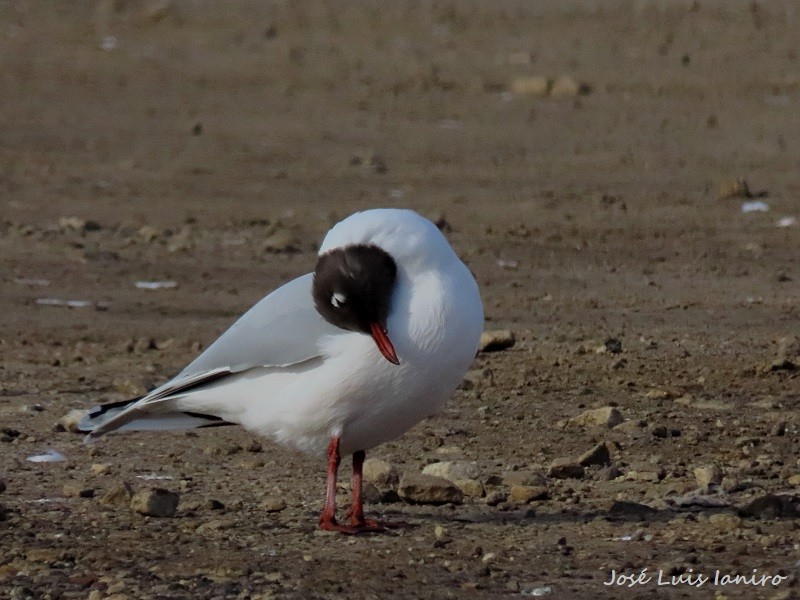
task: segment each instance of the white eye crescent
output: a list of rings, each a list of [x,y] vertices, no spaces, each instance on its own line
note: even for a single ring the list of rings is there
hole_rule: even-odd
[[[334,307],[338,308],[342,306],[342,305],[346,303],[346,296],[340,292],[334,292],[331,298],[331,303]]]

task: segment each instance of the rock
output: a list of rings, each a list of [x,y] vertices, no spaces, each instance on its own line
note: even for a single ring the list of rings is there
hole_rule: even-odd
[[[260,249],[262,253],[291,253],[300,251],[300,246],[296,238],[287,229],[278,229],[264,240],[261,245]]]
[[[72,230],[80,232],[84,232],[97,231],[101,229],[101,225],[95,221],[87,220],[74,216],[72,217],[61,217],[59,220],[59,228],[63,230]]]
[[[701,488],[708,490],[710,486],[716,486],[722,484],[723,475],[722,470],[716,465],[709,465],[695,468],[693,471],[696,481]]]
[[[110,470],[111,465],[107,463],[95,463],[90,466],[90,472],[92,476],[100,476],[108,474]]]
[[[407,502],[425,504],[442,504],[449,503],[458,504],[462,503],[464,495],[460,489],[447,479],[420,473],[408,473],[403,475],[399,482],[398,491],[399,496]]]
[[[789,485],[796,486],[800,486],[800,474],[795,474],[788,477],[787,482]],[[2,491],[2,482],[0,482],[0,491]]]
[[[564,457],[554,459],[553,461],[548,469],[547,473],[549,477],[559,479],[565,479],[570,478],[579,479],[584,476],[584,467],[578,463],[573,459]]]
[[[362,491],[366,500],[370,503],[385,502],[394,502],[398,500],[397,492],[397,488],[399,481],[399,474],[396,467],[380,459],[368,459],[364,462],[363,471],[363,482]]]
[[[550,82],[547,77],[539,76],[516,77],[511,83],[509,87],[511,92],[518,95],[546,96],[550,89]]]
[[[170,518],[175,516],[176,511],[179,501],[179,494],[160,488],[145,488],[135,493],[131,499],[130,508],[138,513],[146,516]]]
[[[609,514],[614,515],[622,515],[643,517],[657,513],[657,510],[647,505],[630,501],[614,500],[608,510]]]
[[[456,462],[444,461],[429,464],[423,468],[422,473],[428,475],[444,478],[452,482],[459,480],[476,479],[480,478],[480,470],[476,464],[471,462],[463,461]]]
[[[479,345],[479,351],[484,352],[500,351],[514,346],[516,340],[514,334],[509,330],[487,330],[482,333]]]
[[[394,466],[387,462],[379,459],[366,459],[363,465],[363,481],[374,485],[379,489],[396,489],[399,482],[399,475],[398,470]]]
[[[58,419],[53,428],[56,431],[67,431],[75,433],[79,431],[78,427],[80,422],[86,415],[86,411],[81,409],[73,409]]]
[[[212,531],[223,531],[232,528],[234,524],[231,520],[223,519],[212,519],[201,524],[196,528],[195,532],[202,535]]]
[[[543,473],[526,470],[518,470],[516,471],[510,471],[503,474],[501,484],[510,487],[515,485],[532,486],[547,486],[547,478]]]
[[[612,354],[618,354],[622,352],[623,348],[622,343],[619,339],[615,338],[607,338],[604,342],[603,346],[605,347],[606,351]]]
[[[286,509],[287,505],[285,501],[280,498],[269,497],[262,500],[259,506],[263,511],[270,513],[275,513],[280,512]]]
[[[129,506],[133,495],[133,491],[131,487],[128,483],[123,482],[108,492],[100,499],[100,503],[107,506]]]
[[[145,225],[139,229],[137,233],[142,240],[147,244],[151,243],[162,235],[161,231],[149,225]]]
[[[768,493],[752,499],[739,506],[737,511],[739,516],[745,518],[772,519],[770,518],[792,517],[796,516],[797,512],[795,508],[788,499],[784,499],[771,493]]]
[[[800,338],[794,335],[783,336],[779,341],[778,357],[782,359],[795,359],[800,357]]]
[[[556,78],[553,82],[550,88],[550,96],[554,98],[562,98],[574,96],[580,92],[582,88],[574,79],[569,76],[563,75]]]
[[[460,479],[454,481],[455,485],[461,489],[465,496],[481,498],[485,495],[485,490],[481,482],[474,479]]]
[[[770,435],[778,437],[782,437],[786,434],[786,430],[787,424],[785,421],[779,421],[773,425],[770,431]]]
[[[718,192],[718,199],[722,200],[736,198],[752,198],[753,196],[745,179],[740,178],[740,179],[723,182],[719,187]]]
[[[583,454],[578,459],[578,464],[585,466],[597,465],[604,466],[611,464],[611,459],[608,447],[606,443],[600,443]]]
[[[488,493],[483,501],[489,506],[496,506],[500,504],[505,502],[508,498],[508,492],[504,490],[495,490]]]
[[[84,485],[78,482],[71,481],[65,483],[62,489],[62,492],[65,497],[69,497],[90,498],[94,497],[95,490]]]
[[[624,418],[619,410],[614,407],[608,406],[599,408],[588,410],[568,420],[570,425],[583,427],[592,426],[598,426],[612,428],[624,421]]]
[[[708,520],[710,525],[711,525],[716,529],[720,531],[729,532],[733,531],[741,527],[742,522],[741,518],[731,513],[717,513],[709,516]]]
[[[549,498],[549,491],[547,487],[543,486],[534,486],[516,485],[511,487],[509,495],[510,501],[523,504],[526,504],[534,500],[543,500]]]

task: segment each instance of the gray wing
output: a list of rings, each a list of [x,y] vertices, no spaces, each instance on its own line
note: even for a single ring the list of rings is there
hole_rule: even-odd
[[[324,320],[315,309],[312,296],[312,284],[313,274],[309,273],[282,286],[261,300],[240,318],[195,360],[184,369],[174,380],[179,380],[224,368],[233,373],[257,366],[285,367],[320,356],[319,339],[326,335],[342,333],[342,330]]]

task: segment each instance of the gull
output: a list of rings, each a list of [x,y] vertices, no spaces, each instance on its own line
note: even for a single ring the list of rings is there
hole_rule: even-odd
[[[436,412],[457,387],[475,357],[483,327],[483,308],[476,280],[435,225],[410,209],[374,209],[356,213],[335,225],[323,239],[314,271],[284,284],[258,302],[178,375],[139,399],[108,404],[91,409],[79,426],[89,442],[113,431],[165,431],[233,424],[283,445],[312,454],[327,453],[327,487],[319,527],[348,534],[383,531],[389,524],[365,518],[362,499],[362,470],[367,450],[398,437],[418,422]],[[336,520],[336,481],[341,458],[352,454],[352,500],[344,523]]]

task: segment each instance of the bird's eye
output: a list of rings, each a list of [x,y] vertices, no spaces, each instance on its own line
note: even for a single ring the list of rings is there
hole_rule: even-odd
[[[334,307],[338,308],[346,303],[346,297],[343,293],[339,292],[334,292],[331,298],[331,303]]]

